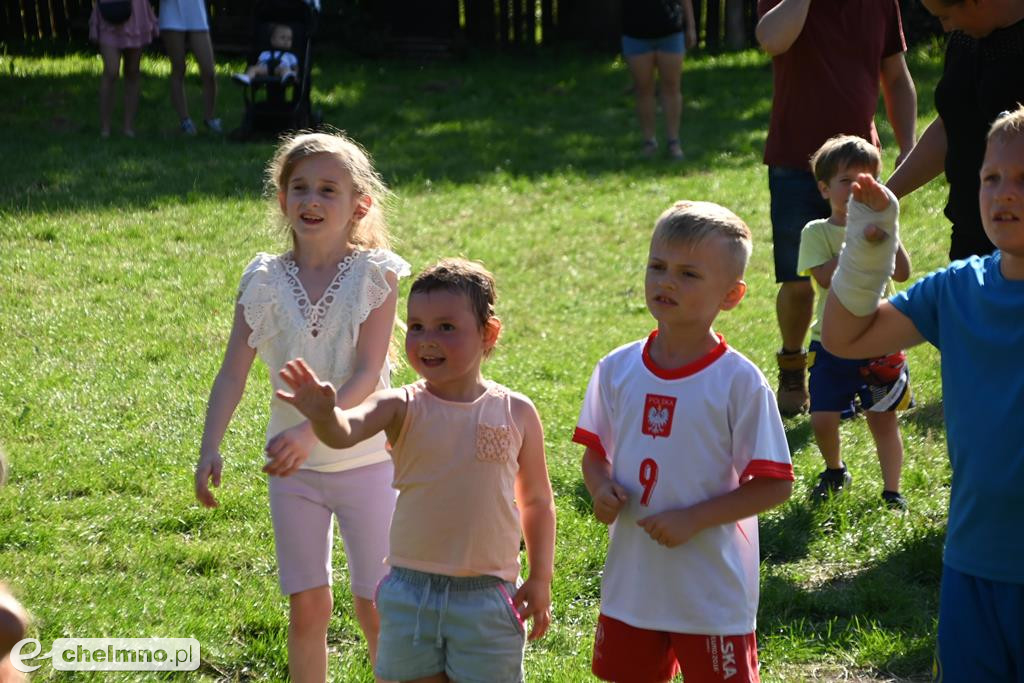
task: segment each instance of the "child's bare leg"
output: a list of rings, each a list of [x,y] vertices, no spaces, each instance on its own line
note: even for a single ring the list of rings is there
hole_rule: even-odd
[[[366,640],[371,664],[376,663],[377,646],[380,628],[380,619],[372,599],[354,596],[353,601],[356,617]]]
[[[900,482],[903,459],[903,445],[896,411],[878,412],[866,411],[867,422],[875,442],[883,480],[884,491],[900,492]]]
[[[654,92],[655,86],[654,75],[655,53],[647,53],[630,57],[627,60],[634,84],[635,107],[638,119],[644,139],[649,141],[655,138],[655,101]]]
[[[828,469],[840,469],[842,465],[839,433],[840,413],[836,412],[829,412],[820,411],[811,413],[811,423],[816,442]]]
[[[288,656],[290,679],[296,683],[314,682],[321,683],[326,680],[327,666],[326,636],[333,605],[332,595],[330,586],[322,586],[290,595],[290,615],[288,637]]]
[[[115,86],[120,71],[121,55],[121,50],[111,45],[100,43],[99,48],[103,63],[100,86],[100,115],[101,135],[108,136],[110,131]]]
[[[140,65],[142,52],[141,48],[124,49],[124,133],[129,136],[134,136],[134,124],[138,107],[141,82]]]

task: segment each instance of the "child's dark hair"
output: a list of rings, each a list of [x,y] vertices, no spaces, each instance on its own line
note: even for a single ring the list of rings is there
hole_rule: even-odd
[[[495,316],[496,287],[494,277],[481,263],[460,258],[445,258],[422,271],[412,283],[409,296],[419,293],[424,294],[440,290],[466,295],[479,328],[483,328]]]
[[[810,163],[816,181],[828,183],[838,174],[841,166],[852,167],[868,167],[875,169],[872,175],[877,175],[881,170],[881,157],[878,149],[874,145],[860,137],[849,135],[839,135],[828,139],[810,158]]]
[[[1018,104],[1017,108],[1011,111],[1007,111],[1000,114],[996,119],[991,126],[986,139],[990,141],[998,139],[999,141],[1004,143],[1013,138],[1019,136],[1024,135],[1024,104]]]

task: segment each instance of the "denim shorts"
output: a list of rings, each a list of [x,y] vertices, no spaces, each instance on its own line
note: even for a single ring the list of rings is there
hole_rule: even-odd
[[[451,679],[460,683],[521,683],[523,679],[523,658],[526,639],[525,627],[512,601],[517,585],[492,576],[454,577],[395,567],[378,585],[376,602],[381,624],[374,674],[386,680],[411,680],[444,672]]]
[[[621,39],[622,43],[622,50],[624,57],[632,57],[653,52],[658,52],[684,55],[685,51],[685,39],[683,31],[655,38],[639,38],[623,35]]]
[[[808,279],[797,274],[797,266],[801,231],[808,222],[829,216],[831,212],[829,203],[822,196],[812,173],[808,170],[774,166],[769,166],[770,213],[772,225],[773,250],[776,282],[802,281]]]

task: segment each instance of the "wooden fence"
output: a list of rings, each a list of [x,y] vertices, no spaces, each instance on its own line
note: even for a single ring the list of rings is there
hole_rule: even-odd
[[[448,52],[469,46],[486,50],[514,50],[570,43],[613,52],[618,46],[620,3],[630,0],[322,0],[320,38],[330,37],[330,43],[363,52],[404,51]],[[84,43],[92,0],[0,0],[0,40],[11,45],[42,42]],[[710,52],[754,46],[753,31],[756,21],[756,0],[693,0],[701,48]],[[218,50],[228,50],[247,44],[250,34],[253,0],[207,0],[212,34]],[[938,24],[919,7],[917,0],[901,0],[908,39],[912,42],[938,34]]]

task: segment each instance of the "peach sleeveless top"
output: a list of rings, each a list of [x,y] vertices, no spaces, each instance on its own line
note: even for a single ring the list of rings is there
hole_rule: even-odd
[[[520,572],[519,555],[521,532],[519,513],[514,500],[514,485],[523,437],[511,414],[510,390],[493,382],[477,400],[468,403],[445,401],[428,392],[423,380],[404,387],[408,397],[407,410],[401,433],[392,450],[395,473],[394,486],[399,492],[391,528],[389,565],[451,576],[491,575],[514,583]]]

